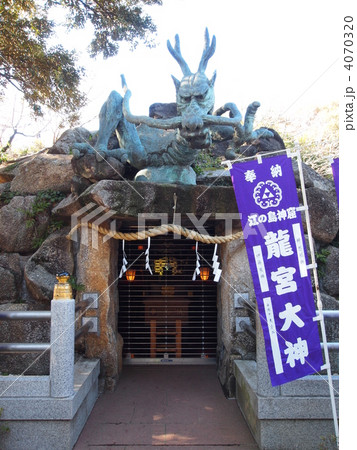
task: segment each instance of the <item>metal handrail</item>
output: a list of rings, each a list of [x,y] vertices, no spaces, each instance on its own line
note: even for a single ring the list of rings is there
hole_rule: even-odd
[[[41,353],[50,350],[51,345],[49,344],[51,343],[0,343],[0,353]]]
[[[51,318],[51,311],[1,311],[0,314],[0,320],[6,321],[17,320],[50,320]]]
[[[323,313],[324,318],[331,319],[339,319],[339,310],[322,310],[322,315]],[[319,310],[317,310],[316,312],[317,316],[319,314]]]
[[[50,377],[50,397],[59,398],[67,398],[73,395],[74,391],[74,342],[75,308],[74,299],[57,297],[51,303],[51,311],[6,311],[1,313],[0,317],[2,321],[21,320],[50,320],[50,326],[51,332],[50,339],[50,343],[0,343],[0,353],[40,353],[51,352],[49,377]]]
[[[0,343],[0,353],[41,353],[46,351],[50,349],[50,343]],[[38,320],[40,321],[51,320],[51,311],[0,311],[0,321],[28,320]]]
[[[250,325],[243,321],[242,320],[239,324],[242,330],[250,335],[255,338],[256,336],[256,330]],[[322,313],[325,319],[339,319],[339,310],[323,310]],[[328,350],[333,351],[339,351],[339,342],[328,342],[327,345]],[[248,303],[245,299],[241,299],[241,304]],[[319,311],[317,309],[316,314],[319,315]],[[323,348],[323,343],[321,343],[321,348]]]
[[[242,321],[239,322],[239,324],[241,328],[244,332],[246,332],[254,338],[256,338],[256,331],[253,327],[252,325],[248,324],[242,320]]]
[[[326,319],[339,319],[339,310],[321,310],[322,314],[325,320]],[[330,351],[339,351],[339,342],[327,342],[327,349]],[[317,310],[315,314],[319,315],[319,310]],[[322,342],[321,345],[320,343],[322,349],[324,346]]]
[[[89,298],[85,300],[82,300],[76,304],[75,308],[75,312],[77,312],[82,309],[84,309],[91,305],[91,304],[93,301],[93,299],[91,298]]]
[[[89,332],[94,326],[94,324],[92,320],[90,320],[87,322],[76,331],[75,336],[75,341],[76,341],[85,334]]]
[[[333,351],[339,351],[339,342],[327,342],[327,346],[328,350]],[[323,348],[324,344],[322,343],[320,343],[321,348]]]

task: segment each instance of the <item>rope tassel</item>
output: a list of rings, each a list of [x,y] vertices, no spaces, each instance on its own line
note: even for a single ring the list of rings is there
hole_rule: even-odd
[[[213,263],[212,268],[213,268],[214,280],[216,282],[218,282],[220,278],[222,271],[219,267],[220,263],[218,261],[218,255],[216,254],[217,250],[217,244],[215,244],[214,251],[212,259]]]
[[[125,242],[123,239],[122,243],[122,247],[123,257],[122,266],[120,271],[119,278],[122,278],[123,274],[127,271],[127,266],[128,262],[126,258],[125,247]]]
[[[200,275],[200,258],[198,252],[198,242],[196,242],[196,266],[195,270],[193,274],[192,280],[195,281],[197,275]]]
[[[145,253],[146,258],[145,269],[147,269],[150,273],[152,276],[152,270],[150,266],[149,258],[150,242],[151,238],[149,236],[148,239],[148,245],[146,250]]]

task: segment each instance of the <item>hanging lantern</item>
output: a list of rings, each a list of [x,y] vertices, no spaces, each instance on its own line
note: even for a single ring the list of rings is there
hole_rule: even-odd
[[[126,272],[126,279],[130,282],[134,281],[135,279],[136,270],[132,269],[128,269]]]
[[[205,281],[208,280],[210,273],[210,271],[208,267],[201,267],[200,270],[200,276],[201,280]]]

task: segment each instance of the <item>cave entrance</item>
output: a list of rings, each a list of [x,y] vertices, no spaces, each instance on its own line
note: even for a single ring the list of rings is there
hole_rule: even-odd
[[[198,250],[201,266],[209,270],[208,280],[203,280],[199,274],[194,282],[192,278],[196,265],[196,242],[185,238],[180,238],[171,234],[151,238],[149,253],[149,258],[152,276],[146,266],[146,257],[145,252],[148,246],[148,240],[125,242],[125,252],[128,262],[127,271],[118,282],[119,300],[118,330],[124,339],[123,362],[130,364],[148,364],[163,363],[188,364],[215,363],[217,342],[217,285],[214,281],[211,267],[214,245],[198,243]],[[123,252],[122,247],[119,252],[119,269],[122,264]],[[212,230],[206,229],[211,234]],[[128,231],[134,231],[129,227]]]

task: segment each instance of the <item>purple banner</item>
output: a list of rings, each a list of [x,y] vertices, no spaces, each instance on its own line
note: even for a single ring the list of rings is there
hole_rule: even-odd
[[[335,188],[337,197],[337,201],[339,205],[339,158],[335,158],[337,159],[333,159],[333,161],[331,165],[335,184]]]
[[[323,363],[317,322],[313,320],[316,312],[309,271],[306,266],[307,257],[306,248],[300,213],[297,209],[299,204],[291,159],[284,155],[275,157],[234,164],[231,170],[231,174],[239,211],[242,216],[242,224],[265,341],[266,351],[272,386],[279,385],[319,371]]]

